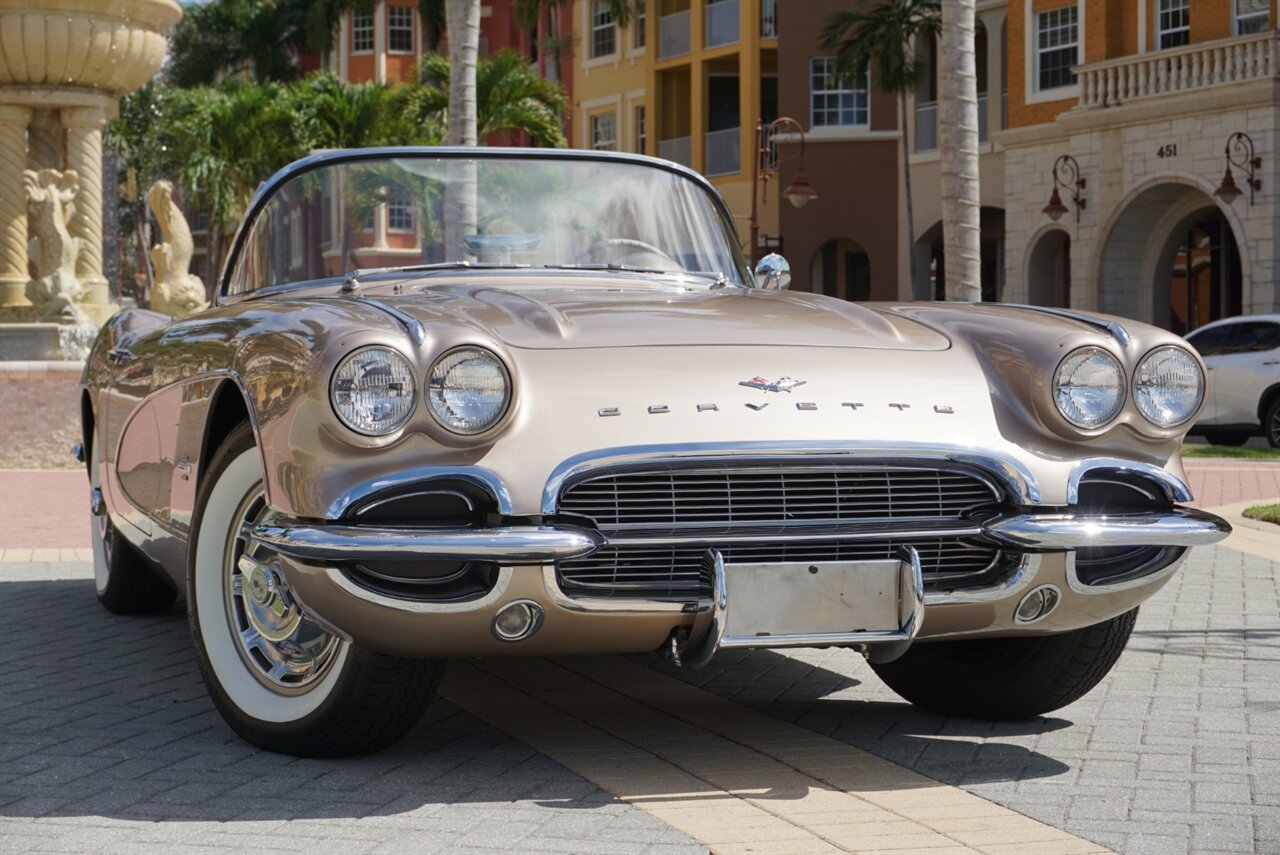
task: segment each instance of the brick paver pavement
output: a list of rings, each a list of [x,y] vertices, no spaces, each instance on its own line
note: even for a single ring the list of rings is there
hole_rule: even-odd
[[[1280,564],[1220,547],[1198,549],[1169,585],[1142,607],[1135,634],[1113,673],[1086,698],[1049,716],[1026,722],[995,724],[941,717],[905,706],[852,651],[726,651],[702,671],[682,671],[661,660],[654,667],[740,703],[847,742],[1127,855],[1176,855],[1180,853],[1280,853]]]
[[[301,760],[256,750],[234,736],[214,710],[197,673],[184,616],[126,618],[109,615],[94,600],[90,564],[61,565],[0,563],[0,852],[70,852],[171,853],[179,851],[276,853],[573,852],[625,855],[692,855],[706,848],[444,701],[432,707],[428,720],[407,740],[374,756],[334,761]]]
[[[1188,477],[1195,498],[1194,507],[1213,508],[1255,499],[1267,499],[1280,500],[1280,462],[1239,459],[1199,459],[1192,458],[1184,461]]]

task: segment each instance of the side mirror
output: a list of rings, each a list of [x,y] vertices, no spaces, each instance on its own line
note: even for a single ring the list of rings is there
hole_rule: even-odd
[[[757,288],[769,290],[785,290],[789,287],[791,280],[790,266],[784,257],[775,253],[770,253],[762,258],[757,264],[754,274]]]

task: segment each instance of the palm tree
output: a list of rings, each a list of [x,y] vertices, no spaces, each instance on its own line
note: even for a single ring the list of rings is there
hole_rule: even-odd
[[[545,66],[547,79],[558,80],[560,54],[569,46],[560,36],[557,20],[560,7],[569,5],[570,0],[512,0],[513,17],[519,27],[534,34],[538,47],[550,56]],[[613,22],[620,26],[628,25],[634,17],[637,0],[604,0]],[[545,21],[543,12],[547,13]]]
[[[211,260],[220,262],[223,236],[241,215],[258,185],[276,170],[305,153],[306,147],[298,122],[279,84],[254,84],[230,82],[222,86],[174,90],[170,103],[170,117],[156,126],[160,145],[171,154],[172,173],[183,187],[200,200],[210,215]]]
[[[166,74],[171,83],[183,87],[214,84],[227,76],[262,82],[292,80],[297,74],[296,59],[299,51],[307,46],[306,28],[311,0],[214,0],[206,4],[189,4],[174,32]]]
[[[568,144],[560,121],[567,103],[562,87],[557,83],[540,77],[529,69],[526,59],[516,51],[502,49],[492,59],[479,61],[476,74],[476,139],[512,132],[526,132],[535,146],[562,147]],[[418,69],[418,80],[427,87],[427,92],[418,96],[424,111],[447,109],[445,94],[449,88],[451,70],[449,62],[439,55],[432,54],[422,57]]]
[[[910,150],[906,130],[908,126],[908,95],[914,91],[926,66],[918,61],[914,52],[914,40],[925,35],[938,33],[940,25],[938,0],[889,0],[868,10],[850,10],[833,13],[823,21],[819,45],[834,56],[837,72],[844,80],[850,80],[870,69],[872,81],[880,90],[899,95],[902,136],[902,163],[909,244],[914,244],[915,231],[909,159]],[[912,287],[916,288],[917,274],[914,246],[909,246],[909,268]]]
[[[947,0],[943,3],[938,103],[940,163],[941,167],[944,258],[949,300],[981,301],[979,145],[975,59],[976,8],[974,0]]]

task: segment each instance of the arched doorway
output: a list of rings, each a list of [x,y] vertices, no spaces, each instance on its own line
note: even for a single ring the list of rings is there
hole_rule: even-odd
[[[980,280],[983,301],[994,302],[1002,299],[1005,280],[1004,261],[1005,229],[1005,211],[1000,208],[983,206],[980,210]],[[919,282],[915,288],[916,299],[931,299],[941,301],[947,299],[943,235],[943,224],[940,220],[922,234],[914,248],[917,260]]]
[[[1035,241],[1028,259],[1026,280],[1028,288],[1028,300],[1032,305],[1062,308],[1070,307],[1070,282],[1071,278],[1070,237],[1065,230],[1054,228],[1045,232]]]
[[[1213,320],[1242,312],[1245,273],[1235,227],[1215,200],[1204,188],[1171,180],[1140,191],[1118,214],[1107,233],[1098,276],[1098,310],[1149,322],[1183,334]]]
[[[812,257],[810,268],[811,291],[852,301],[866,301],[871,299],[871,280],[869,256],[860,244],[848,238],[838,238],[825,242]]]

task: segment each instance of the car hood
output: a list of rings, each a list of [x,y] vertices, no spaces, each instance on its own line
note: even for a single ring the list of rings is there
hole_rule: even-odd
[[[820,295],[730,287],[709,289],[702,285],[687,286],[608,279],[556,285],[496,282],[478,283],[453,277],[422,287],[420,279],[409,287],[371,289],[363,294],[420,320],[427,328],[473,326],[513,348],[540,349],[612,348],[646,346],[752,345],[869,348],[891,350],[946,350],[951,344],[945,336],[915,320]]]

